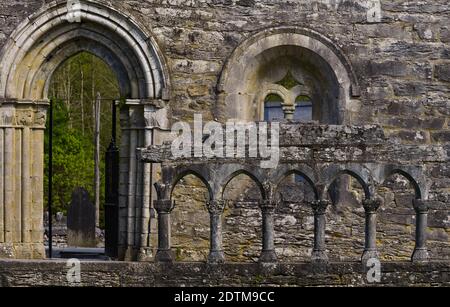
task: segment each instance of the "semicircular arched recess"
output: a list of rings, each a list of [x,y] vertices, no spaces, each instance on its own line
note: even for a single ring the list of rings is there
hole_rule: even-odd
[[[166,62],[155,41],[147,32],[130,18],[113,9],[94,2],[80,1],[78,12],[81,22],[69,22],[68,16],[68,10],[65,2],[45,5],[42,9],[22,23],[12,35],[0,54],[0,97],[29,100],[38,100],[47,99],[47,93],[50,79],[53,73],[59,65],[72,56],[82,51],[87,51],[103,59],[115,72],[119,81],[122,96],[134,99],[159,99],[169,92],[171,86]]]
[[[334,88],[329,90],[330,96],[333,100],[326,108],[335,110],[338,114],[327,115],[324,123],[342,124],[350,122],[351,99],[360,96],[359,84],[350,62],[343,52],[333,41],[321,34],[312,30],[298,27],[279,27],[265,30],[249,38],[239,46],[235,50],[225,66],[218,84],[219,101],[218,112],[218,117],[222,119],[236,119],[253,120],[259,116],[252,113],[260,107],[258,99],[265,95],[261,92],[261,83],[279,81],[288,74],[293,74],[300,85],[304,79],[307,83],[310,76],[301,76],[302,71],[310,71],[312,79],[316,78],[318,82],[312,85],[319,94],[329,89],[323,88],[323,83],[332,83]],[[330,122],[329,118],[333,116],[337,119]],[[293,60],[286,60],[291,56]],[[279,69],[283,65],[287,68]],[[330,99],[326,96],[325,101]]]

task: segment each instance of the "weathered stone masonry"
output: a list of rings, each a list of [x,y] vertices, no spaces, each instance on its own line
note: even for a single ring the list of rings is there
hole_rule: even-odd
[[[449,276],[450,268],[448,263],[430,263],[423,265],[408,263],[387,263],[382,266],[382,278],[380,283],[371,283],[367,281],[367,272],[357,263],[330,263],[324,271],[307,263],[299,264],[257,265],[251,264],[225,264],[220,266],[201,263],[179,263],[170,265],[157,263],[135,262],[85,262],[81,263],[82,277],[80,284],[68,284],[66,276],[68,269],[65,261],[15,261],[1,260],[0,265],[0,287],[44,287],[48,286],[125,287],[228,287],[293,286],[331,286],[335,287],[354,286],[450,286]]]
[[[1,104],[0,129],[0,240],[0,253],[1,257],[24,258],[41,258],[45,257],[43,242],[43,165],[44,135],[47,103],[37,101],[18,101],[2,100]]]
[[[416,148],[417,152],[413,154],[411,145],[401,145],[387,141],[382,130],[375,126],[322,126],[315,124],[298,124],[286,123],[281,125],[280,146],[280,165],[273,169],[264,169],[259,166],[262,158],[205,158],[173,157],[170,143],[160,146],[152,146],[141,151],[141,157],[145,162],[162,163],[162,179],[157,184],[158,198],[155,202],[158,211],[159,233],[157,261],[165,262],[174,260],[171,249],[170,214],[176,205],[172,195],[173,188],[185,175],[194,174],[206,184],[209,195],[206,205],[211,213],[210,235],[211,247],[208,261],[213,263],[224,262],[225,258],[223,252],[221,218],[225,205],[224,191],[231,180],[240,174],[246,173],[253,179],[261,192],[262,198],[258,204],[262,213],[262,246],[259,262],[277,262],[277,256],[274,243],[274,212],[280,204],[277,194],[280,181],[292,174],[301,174],[311,186],[314,192],[314,199],[309,203],[314,213],[314,246],[311,256],[312,262],[328,262],[325,240],[326,225],[325,214],[331,202],[328,195],[332,183],[342,174],[351,174],[361,183],[364,195],[363,206],[366,214],[365,246],[362,261],[379,257],[376,241],[376,213],[385,201],[377,192],[379,187],[390,175],[397,173],[401,174],[411,181],[415,191],[415,197],[411,204],[416,212],[416,241],[412,261],[425,261],[430,260],[426,240],[429,205],[429,184],[424,172],[428,163],[444,162],[448,160],[448,153],[443,146],[438,145]]]
[[[42,211],[43,137],[47,100],[46,85],[56,67],[76,52],[85,50],[100,56],[117,72],[123,95],[129,98],[122,112],[121,181],[121,259],[153,260],[157,245],[157,215],[152,208],[150,182],[158,179],[157,170],[150,174],[150,166],[140,163],[136,157],[136,148],[161,143],[171,122],[192,119],[194,113],[202,113],[205,119],[225,120],[232,118],[260,121],[264,95],[277,92],[288,100],[287,91],[276,84],[289,70],[301,85],[294,90],[309,94],[314,100],[314,119],[322,124],[355,125],[378,124],[393,142],[381,151],[387,155],[380,160],[395,159],[421,169],[427,192],[422,197],[428,208],[428,247],[432,259],[450,259],[449,233],[450,169],[448,158],[450,135],[450,77],[450,5],[446,0],[412,1],[305,1],[234,1],[209,0],[201,1],[154,0],[138,1],[82,1],[82,23],[69,23],[65,18],[67,11],[64,1],[15,0],[0,2],[0,110],[1,114],[0,145],[0,208],[0,256],[16,258],[42,258]],[[394,193],[380,187],[379,195],[386,201],[373,213],[376,203],[365,201],[359,209],[347,211],[331,204],[326,212],[328,245],[342,252],[340,260],[347,260],[345,253],[355,249],[352,241],[364,236],[364,226],[367,219],[367,251],[371,252],[374,245],[372,234],[376,217],[378,240],[383,239],[387,258],[407,259],[415,245],[420,246],[423,237],[414,238],[415,224],[425,225],[424,205],[411,199],[419,197]],[[295,260],[308,260],[313,249],[322,252],[322,242],[318,239],[314,247],[304,243],[313,237],[313,224],[322,225],[324,216],[320,214],[320,203],[312,208],[290,205],[275,213],[275,247],[295,243],[297,247],[284,249],[286,255],[303,254]],[[228,232],[239,234],[248,221],[246,213],[259,211],[248,205],[235,203],[235,209],[226,211],[233,218],[223,225]],[[179,216],[187,216],[202,205],[200,197],[181,192],[185,205]],[[204,208],[204,216],[212,216],[211,226],[218,225],[216,202]],[[247,257],[235,256],[237,260],[258,259],[260,250],[246,247]],[[173,205],[160,203],[156,208],[165,217]],[[197,247],[180,240],[179,250],[195,251]],[[328,163],[340,162],[339,152],[333,152]],[[281,219],[290,222],[291,229],[280,235],[280,229],[287,229]],[[181,228],[190,225],[190,221],[173,221]],[[216,237],[213,243],[218,247],[221,239]],[[258,213],[266,222],[269,215]],[[210,221],[199,221],[209,228]],[[258,215],[253,222],[259,228]],[[261,241],[266,247],[272,243]]]

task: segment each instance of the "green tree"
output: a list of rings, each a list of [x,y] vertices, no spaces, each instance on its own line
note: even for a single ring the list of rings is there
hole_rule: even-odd
[[[53,104],[54,112],[53,149],[53,209],[59,212],[66,212],[68,203],[70,202],[71,194],[75,187],[79,186],[84,187],[92,194],[92,188],[93,174],[92,170],[94,166],[92,157],[93,151],[91,143],[89,139],[81,134],[79,130],[69,127],[69,113],[66,106],[62,100],[54,100]],[[46,162],[45,171],[45,183],[48,184],[48,165]],[[45,145],[48,149],[48,134],[45,139]],[[47,149],[45,156],[47,162],[49,154]]]
[[[82,52],[65,61],[54,73],[49,90],[49,95],[52,99],[54,108],[53,139],[53,207],[54,211],[66,213],[72,192],[77,187],[85,187],[93,201],[94,193],[94,102],[98,92],[102,96],[101,127],[101,152],[102,162],[100,166],[102,187],[104,188],[104,156],[111,140],[112,121],[111,106],[114,99],[121,98],[117,78],[109,66],[99,58],[87,52]],[[45,139],[45,184],[48,185],[48,132]],[[101,203],[101,210],[100,221],[102,226],[104,218],[103,212],[104,208],[104,189],[102,188],[100,197]],[[46,189],[46,204],[48,198]],[[120,130],[117,135],[120,139]]]

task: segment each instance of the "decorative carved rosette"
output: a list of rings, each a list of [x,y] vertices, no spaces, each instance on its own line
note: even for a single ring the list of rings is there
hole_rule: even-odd
[[[311,205],[315,215],[323,215],[325,214],[327,209],[330,204],[330,201],[326,200],[316,200],[311,203]]]
[[[429,209],[429,205],[428,205],[427,201],[419,199],[414,199],[413,202],[413,206],[417,214],[423,214],[428,213]]]

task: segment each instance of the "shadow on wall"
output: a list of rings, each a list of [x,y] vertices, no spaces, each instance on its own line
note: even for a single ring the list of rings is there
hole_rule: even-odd
[[[362,204],[364,197],[364,189],[357,179],[347,174],[343,174],[338,177],[330,187],[328,192],[331,202],[326,214],[327,219],[326,230],[326,244],[330,261],[359,261],[364,250],[365,234],[365,211]]]
[[[315,198],[313,187],[302,176],[293,174],[288,176],[280,183],[276,194],[278,205],[274,218],[275,232],[275,247],[279,262],[310,262],[314,240],[314,216],[311,203]],[[223,245],[226,262],[258,262],[262,246],[262,215],[259,205],[262,199],[260,188],[247,174],[240,174],[233,178],[226,187],[223,196],[227,204],[223,216]],[[347,174],[341,174],[330,187],[328,195],[331,201],[326,214],[327,219],[326,230],[326,247],[330,261],[360,261],[364,250],[365,234],[365,211],[362,205],[364,197],[364,189],[357,179]],[[202,181],[194,175],[188,175],[179,182],[172,193],[177,205],[172,213],[172,245],[176,261],[204,262],[208,258],[210,237],[209,214],[205,204],[208,200],[208,190]],[[392,175],[378,190],[378,194],[385,199],[385,203],[379,210],[377,226],[377,244],[381,259],[385,261],[410,261],[415,243],[415,212],[412,206],[415,192],[408,179],[400,175]],[[430,244],[432,248],[438,249],[440,240]]]
[[[277,199],[279,203],[274,219],[275,236],[274,240],[276,253],[280,262],[310,262],[314,239],[314,216],[311,203],[315,198],[314,192],[312,187],[303,176],[291,174],[287,176],[279,185],[277,193]]]
[[[388,261],[409,261],[413,252],[415,244],[416,215],[413,206],[413,200],[415,197],[415,191],[409,180],[405,177],[398,174],[394,174],[387,178],[383,184],[379,188],[379,194],[383,196],[385,200],[385,204],[379,210],[378,216],[377,235],[381,259]]]
[[[253,179],[245,174],[240,174],[230,181],[224,190],[224,194],[223,198],[228,201],[223,217],[223,243],[226,262],[258,262],[261,253],[262,245],[262,216],[259,204],[262,199],[261,191]]]

